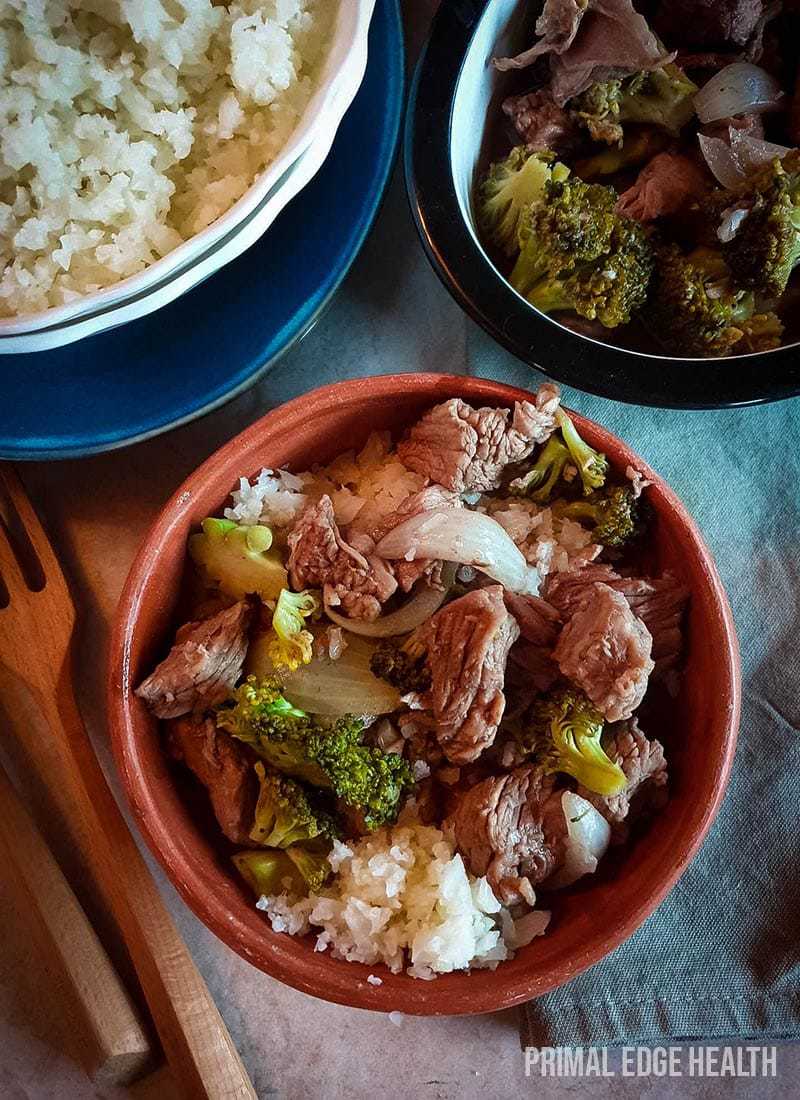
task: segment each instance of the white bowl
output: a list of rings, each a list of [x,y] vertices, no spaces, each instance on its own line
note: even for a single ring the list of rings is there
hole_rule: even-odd
[[[365,72],[367,58],[365,49],[359,66],[348,67],[347,75],[338,88],[336,101],[330,112],[337,117],[336,125],[326,129],[288,169],[273,190],[251,214],[205,254],[189,262],[158,285],[114,306],[85,317],[25,334],[0,336],[0,355],[43,351],[69,344],[86,337],[110,330],[147,315],[170,303],[212,275],[227,263],[236,258],[260,238],[282,210],[311,180],[327,158],[340,123],[360,86]]]
[[[17,317],[0,319],[0,354],[40,349],[70,342],[80,336],[29,346],[25,337],[44,330],[49,334],[80,319],[94,318],[161,287],[174,276],[178,276],[231,240],[239,228],[264,211],[266,204],[285,183],[295,162],[312,146],[320,143],[330,149],[333,137],[362,80],[366,66],[368,31],[376,0],[340,0],[333,40],[317,87],[287,145],[244,194],[228,211],[209,226],[139,273],[68,304]],[[260,230],[247,243],[259,238],[286,202],[279,206],[270,206],[271,218],[259,217]],[[222,253],[218,267],[236,257],[246,245],[241,250]],[[180,293],[196,283],[188,283]],[[8,339],[14,346],[5,346]]]

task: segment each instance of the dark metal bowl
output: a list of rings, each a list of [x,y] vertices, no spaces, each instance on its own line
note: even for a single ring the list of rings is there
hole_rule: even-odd
[[[770,352],[717,359],[684,359],[617,346],[577,332],[539,312],[516,293],[479,244],[458,195],[451,154],[454,102],[470,48],[487,4],[478,0],[442,0],[412,84],[405,131],[405,166],[407,191],[419,234],[432,265],[462,308],[503,346],[520,359],[563,382],[589,392],[630,403],[669,407],[710,408],[751,404],[788,398],[800,393],[800,344],[793,343]],[[483,134],[486,118],[474,118],[475,129]],[[484,65],[485,80],[491,80],[490,70]]]

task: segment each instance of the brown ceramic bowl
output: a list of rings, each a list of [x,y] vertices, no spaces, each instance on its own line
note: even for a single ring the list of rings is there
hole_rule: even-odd
[[[691,517],[667,485],[619,440],[590,421],[575,417],[580,431],[620,469],[632,462],[654,481],[648,494],[655,513],[651,569],[672,568],[691,588],[686,668],[680,696],[657,707],[655,733],[666,740],[672,782],[669,806],[617,857],[577,885],[555,896],[550,930],[497,969],[453,974],[427,982],[315,953],[313,941],[275,934],[230,865],[205,809],[181,791],[182,779],[163,754],[157,725],[132,690],[163,654],[172,636],[174,607],[183,571],[187,534],[205,516],[218,513],[239,476],[256,474],[262,466],[304,469],[364,440],[371,429],[402,429],[432,405],[456,394],[473,404],[508,405],[530,394],[492,381],[446,375],[418,374],[364,378],[318,389],[270,413],[218,451],[179,488],[157,518],[134,563],[118,608],[110,655],[109,712],[117,764],[138,825],[175,887],[198,917],[236,952],[273,977],[320,998],[367,1009],[422,1014],[480,1013],[508,1007],[550,991],[600,960],[630,936],[666,896],[699,848],[722,801],[734,754],[740,709],[740,674],[738,648],[731,612],[713,561]],[[366,983],[373,970],[384,980],[379,987]]]

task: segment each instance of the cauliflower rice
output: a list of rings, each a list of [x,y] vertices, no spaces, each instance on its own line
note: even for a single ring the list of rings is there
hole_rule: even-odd
[[[139,272],[214,221],[236,202],[288,141],[310,99],[329,42],[338,3],[333,0],[243,0],[225,5],[206,0],[0,0],[0,316],[13,316],[62,305]]]
[[[328,860],[337,875],[329,889],[298,900],[285,895],[262,897],[256,905],[268,915],[274,931],[297,935],[316,931],[316,951],[331,950],[332,957],[372,965],[383,962],[394,974],[406,969],[413,978],[431,979],[443,973],[480,967],[495,968],[501,961],[513,957],[514,951],[545,931],[550,914],[536,910],[515,922],[496,898],[486,879],[469,875],[449,839],[438,828],[413,823],[382,829],[348,846],[336,841]]]

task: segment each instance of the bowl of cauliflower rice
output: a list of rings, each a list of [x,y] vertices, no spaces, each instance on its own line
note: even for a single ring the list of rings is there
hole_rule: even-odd
[[[231,259],[266,230],[283,205],[276,199],[295,165],[313,147],[327,148],[363,77],[373,0],[243,0],[239,3],[98,0],[88,5],[72,0],[10,0],[0,8],[0,341],[30,335],[35,349],[37,331],[52,332],[79,319],[95,318],[94,331],[113,326],[113,308],[138,299],[151,304],[148,292],[182,275],[188,289],[187,271],[203,260],[203,278]],[[249,226],[238,250],[233,243],[242,224]]]
[[[738,649],[730,609],[708,550],[676,495],[620,439],[562,407],[558,387],[546,382],[533,394],[483,379],[399,374],[338,383],[277,408],[215,454],[178,489],[154,524],[133,566],[121,599],[111,646],[108,706],[116,760],[137,821],[175,886],[202,921],[243,957],[283,982],[326,999],[371,1009],[431,1014],[493,1011],[545,993],[598,961],[634,932],[683,874],[720,806],[734,754],[739,711]]]

